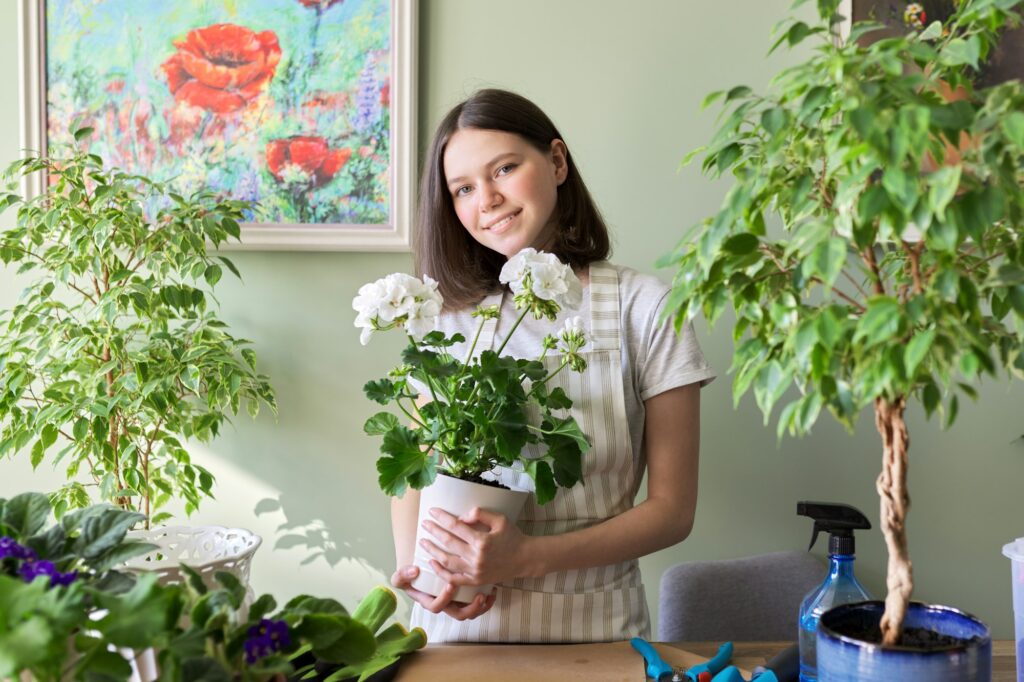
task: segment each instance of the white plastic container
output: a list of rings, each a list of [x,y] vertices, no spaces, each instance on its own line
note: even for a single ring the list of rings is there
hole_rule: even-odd
[[[1003,554],[1011,559],[1013,604],[1015,622],[1017,682],[1024,682],[1024,538],[1019,538],[1013,542],[1006,544],[1003,548]]]

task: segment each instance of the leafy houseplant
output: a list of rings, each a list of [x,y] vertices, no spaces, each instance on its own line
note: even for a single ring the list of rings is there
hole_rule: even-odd
[[[879,25],[857,24],[845,45],[833,40],[837,1],[818,0],[821,23],[785,22],[776,46],[815,40],[814,56],[776,75],[771,94],[761,96],[742,86],[709,95],[705,103],[722,98],[729,110],[705,152],[703,168],[709,175],[731,174],[736,179],[719,210],[662,262],[677,268],[671,306],[680,321],[701,312],[713,323],[730,304],[736,315],[733,394],[736,401],[751,388],[767,422],[774,406],[785,398],[777,423],[778,435],[808,433],[824,407],[851,430],[862,408],[872,405],[883,444],[883,470],[876,483],[881,502],[881,525],[889,553],[887,598],[881,626],[884,644],[897,643],[913,584],[906,540],[908,437],[904,414],[909,401],[919,399],[928,415],[944,411],[947,426],[955,420],[961,395],[976,397],[973,381],[1002,367],[1023,377],[1022,328],[1024,321],[1024,112],[1024,93],[1019,82],[1007,82],[984,90],[973,87],[979,63],[990,53],[1001,27],[1018,22],[1018,0],[963,0],[945,23],[933,22],[908,34],[867,43],[861,39]]]
[[[103,504],[69,512],[55,525],[45,528],[52,509],[45,494],[28,493],[0,502],[0,679],[27,672],[37,680],[90,679],[128,680],[133,671],[124,654],[108,647],[139,650],[154,648],[160,680],[278,680],[290,674],[295,680],[316,669],[327,680],[363,679],[395,663],[401,656],[426,645],[425,632],[416,628],[411,633],[398,623],[383,627],[396,610],[397,598],[387,587],[374,588],[351,614],[337,601],[300,595],[279,609],[270,594],[261,596],[242,614],[245,589],[231,573],[218,572],[216,588],[208,588],[199,575],[190,570],[185,584],[160,585],[152,573],[137,577],[115,570],[124,559],[148,551],[152,546],[125,539],[125,533],[142,515]],[[139,672],[147,682],[156,671]]]
[[[403,364],[385,378],[365,384],[366,396],[383,405],[394,403],[413,424],[405,427],[391,412],[380,412],[368,419],[364,428],[369,435],[383,435],[383,455],[377,463],[381,488],[389,495],[402,495],[408,486],[419,489],[432,483],[439,469],[452,476],[466,480],[481,480],[481,474],[519,462],[535,484],[537,503],[544,504],[554,497],[556,486],[571,487],[582,478],[582,455],[591,446],[573,417],[555,414],[573,404],[560,386],[548,390],[547,382],[564,369],[583,372],[587,363],[579,352],[586,341],[578,318],[570,320],[559,336],[547,335],[539,360],[525,360],[500,355],[526,315],[554,320],[563,306],[577,307],[583,290],[571,269],[551,254],[525,249],[505,263],[499,281],[510,286],[520,314],[497,350],[484,349],[477,359],[473,356],[485,322],[498,317],[498,306],[480,307],[472,314],[481,320],[464,361],[452,356],[448,349],[466,339],[458,333],[449,338],[435,328],[444,301],[429,276],[424,281],[397,273],[362,287],[353,303],[364,345],[372,332],[403,327],[411,340],[402,355]],[[559,365],[549,372],[542,362],[549,349],[563,352]],[[547,446],[543,456],[525,457],[522,449],[532,442]],[[432,400],[415,408],[419,385]]]
[[[231,260],[208,252],[208,241],[215,247],[240,234],[238,222],[248,203],[218,198],[206,191],[185,198],[146,178],[104,168],[102,160],[76,145],[64,157],[30,156],[10,165],[7,177],[43,172],[49,181],[43,194],[25,202],[12,183],[0,195],[0,211],[16,207],[17,225],[0,234],[0,260],[34,277],[13,309],[0,314],[0,457],[28,449],[35,468],[52,449],[59,448],[53,463],[65,461],[69,482],[54,494],[58,514],[97,498],[142,511],[154,523],[170,515],[154,513],[171,498],[182,498],[189,514],[211,493],[213,477],[203,466],[193,463],[182,441],[186,438],[209,440],[243,403],[254,416],[263,402],[276,410],[272,390],[266,378],[256,372],[256,356],[246,340],[233,338],[217,315],[212,290],[226,267],[239,276]],[[88,138],[91,128],[77,131],[76,140]],[[83,468],[88,478],[84,484],[75,478]]]

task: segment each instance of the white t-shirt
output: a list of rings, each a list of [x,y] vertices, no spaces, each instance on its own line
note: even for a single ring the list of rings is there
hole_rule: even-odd
[[[677,336],[672,320],[659,321],[670,288],[657,278],[623,266],[613,265],[619,276],[621,347],[625,404],[634,456],[642,452],[645,415],[644,401],[668,390],[693,383],[708,384],[716,377],[704,358],[691,324],[687,322]],[[590,288],[585,284],[580,309],[562,310],[554,322],[544,319],[536,320],[529,313],[501,354],[520,358],[535,359],[540,355],[544,335],[561,333],[566,319],[575,316],[582,317],[585,331],[590,332]],[[463,360],[481,320],[471,317],[476,305],[458,311],[442,313],[438,327],[449,336],[457,331],[467,338],[465,343],[454,346],[451,353]],[[492,349],[497,351],[520,312],[515,309],[512,294],[505,293]]]

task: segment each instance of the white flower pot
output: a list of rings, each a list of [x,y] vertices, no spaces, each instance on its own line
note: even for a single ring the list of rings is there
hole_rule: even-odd
[[[234,575],[246,588],[246,596],[240,611],[240,617],[244,618],[255,596],[249,584],[252,557],[263,541],[260,536],[246,529],[215,526],[172,526],[129,532],[128,537],[157,545],[158,549],[131,559],[125,564],[128,570],[136,573],[145,572],[156,573],[161,584],[178,584],[185,581],[180,565],[185,564],[197,572],[209,589],[219,587],[213,575],[219,571],[226,571]]]
[[[433,484],[421,490],[414,560],[420,572],[411,586],[430,595],[437,595],[444,589],[446,582],[434,573],[430,564],[432,557],[420,547],[420,540],[433,538],[422,529],[423,520],[430,519],[429,508],[441,508],[456,516],[462,516],[475,507],[504,515],[513,523],[517,521],[525,503],[531,493],[524,490],[512,490],[465,481],[439,473]],[[462,586],[455,592],[454,601],[469,603],[477,593],[489,594],[494,585],[489,584],[477,586]]]

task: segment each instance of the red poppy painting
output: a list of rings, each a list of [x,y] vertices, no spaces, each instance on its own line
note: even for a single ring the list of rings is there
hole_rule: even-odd
[[[255,203],[242,242],[258,248],[403,248],[409,244],[409,189],[412,185],[411,141],[410,24],[414,22],[413,0],[250,0],[227,3],[187,0],[140,3],[135,0],[32,0],[42,27],[35,46],[27,45],[26,58],[45,44],[45,58],[38,63],[42,83],[40,148],[69,142],[72,123],[93,128],[89,149],[117,167],[167,182],[183,195],[203,189]]]

